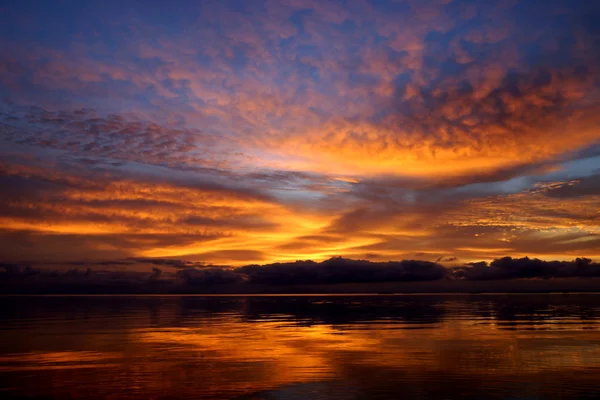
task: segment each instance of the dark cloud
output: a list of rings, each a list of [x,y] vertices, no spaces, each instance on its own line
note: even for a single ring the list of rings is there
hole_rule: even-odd
[[[17,278],[21,279],[26,278],[37,275],[41,272],[37,269],[35,269],[30,265],[26,264],[6,263],[0,264],[0,269],[4,269],[2,273],[0,273],[0,278],[9,279],[13,279]]]
[[[600,196],[600,174],[595,175],[578,179],[570,184],[561,186],[545,192],[545,195],[552,198],[560,198],[567,199],[575,197],[592,196]]]
[[[457,277],[470,280],[524,279],[537,278],[549,279],[552,278],[573,278],[600,277],[600,264],[592,262],[592,259],[582,258],[578,258],[573,261],[544,261],[537,259],[531,259],[527,257],[516,259],[509,257],[494,260],[490,265],[484,262],[474,263],[467,267],[460,267],[453,270],[453,274]]]
[[[171,259],[134,259],[82,263],[46,264],[28,264],[8,263],[0,264],[0,291],[6,293],[187,293],[201,292],[251,293],[259,291],[272,292],[296,292],[320,290],[336,287],[335,292],[346,292],[383,289],[389,291],[392,283],[403,285],[401,291],[428,291],[423,285],[431,284],[429,291],[476,290],[485,291],[498,287],[476,282],[486,281],[527,280],[544,280],[551,279],[559,281],[569,278],[587,278],[600,277],[600,265],[587,258],[578,258],[572,261],[544,261],[537,259],[504,257],[489,263],[485,262],[471,263],[460,267],[446,268],[435,262],[409,260],[393,262],[377,262],[336,257],[322,262],[302,261],[237,267],[203,265],[187,261]],[[132,267],[136,265],[151,265],[148,272],[139,271]],[[157,265],[176,268],[174,272],[152,266]],[[447,262],[457,261],[453,256],[441,259]],[[472,282],[467,287],[459,284],[466,281]]]
[[[247,275],[250,283],[273,284],[331,284],[364,282],[426,281],[442,279],[446,274],[446,269],[440,265],[435,263],[424,261],[374,262],[362,260],[354,260],[337,257],[319,263],[311,261],[297,261],[293,263],[281,263],[269,264],[261,266],[253,265],[240,268],[237,270]]]
[[[42,267],[24,263],[4,263],[0,264],[0,270],[5,270],[0,273],[0,279],[4,279],[17,282],[25,280],[35,280],[49,278],[59,278],[90,277],[92,273],[92,268],[88,265],[101,265],[103,264],[91,262],[83,264],[81,265],[86,265],[87,269],[81,270],[78,268],[60,269],[60,270],[45,268]],[[62,266],[79,265],[79,263],[63,263]]]
[[[204,266],[200,263],[197,263],[185,260],[174,259],[162,258],[130,258],[134,262],[141,263],[145,263],[175,268],[191,268],[197,266]]]
[[[435,261],[438,262],[454,262],[459,260],[458,257],[448,256],[441,256]]]
[[[152,280],[154,280],[159,279],[162,273],[162,270],[158,268],[154,267],[152,269],[152,274],[149,279]]]
[[[229,268],[210,267],[201,269],[187,268],[182,270],[177,273],[177,276],[182,279],[188,284],[192,286],[205,286],[240,283],[245,280],[245,276],[237,271]]]

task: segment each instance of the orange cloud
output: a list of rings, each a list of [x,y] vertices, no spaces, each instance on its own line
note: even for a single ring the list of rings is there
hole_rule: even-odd
[[[0,220],[3,234],[14,244],[2,250],[13,259],[30,247],[43,247],[35,257],[62,257],[80,245],[79,254],[192,258],[209,262],[239,264],[303,258],[325,259],[337,255],[382,259],[458,256],[470,259],[524,253],[528,247],[540,254],[570,257],[584,251],[596,254],[598,228],[596,174],[592,168],[600,139],[600,94],[596,31],[583,16],[595,12],[582,4],[572,9],[500,2],[411,1],[396,5],[365,1],[338,3],[271,0],[247,13],[224,4],[189,9],[195,23],[167,27],[124,12],[115,14],[102,34],[79,32],[55,41],[30,35],[0,42],[8,50],[0,61],[0,85],[7,98],[0,104],[1,174]],[[573,181],[574,195],[558,182],[542,191],[535,183]]]

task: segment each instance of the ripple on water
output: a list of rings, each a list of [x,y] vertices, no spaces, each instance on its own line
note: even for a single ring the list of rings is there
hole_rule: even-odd
[[[104,297],[0,298],[0,307],[8,311],[0,317],[0,387],[7,397],[94,398],[212,398],[317,399],[382,398],[430,399],[447,398],[520,398],[575,399],[600,397],[600,295],[514,296],[313,296],[291,297]]]

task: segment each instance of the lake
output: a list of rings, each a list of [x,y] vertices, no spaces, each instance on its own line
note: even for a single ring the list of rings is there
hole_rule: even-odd
[[[529,294],[525,295],[468,295],[220,296],[46,296],[0,297],[0,398],[93,399],[419,399],[573,399],[600,398],[600,294]]]

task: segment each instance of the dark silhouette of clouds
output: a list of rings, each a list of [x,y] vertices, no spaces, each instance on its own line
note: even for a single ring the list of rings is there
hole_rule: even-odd
[[[152,269],[152,274],[149,279],[152,280],[154,280],[159,279],[162,273],[162,270],[158,268],[154,267]]]
[[[540,278],[546,279],[555,278],[573,278],[600,277],[600,264],[592,262],[592,260],[587,258],[578,258],[572,261],[545,261],[535,258],[532,259],[527,257],[515,259],[510,257],[504,257],[493,261],[489,265],[485,262],[473,263],[465,267],[459,267],[453,270],[454,276],[464,279],[473,280],[490,280],[507,279]]]
[[[337,257],[319,263],[312,261],[297,261],[293,263],[278,263],[261,266],[253,265],[242,267],[237,270],[247,275],[250,283],[273,284],[327,284],[369,282],[420,281],[436,280],[441,279],[446,275],[446,269],[440,265],[432,262],[411,260],[396,262],[374,262],[362,260],[354,260]]]
[[[6,263],[0,264],[0,269],[4,269],[0,274],[0,279],[10,279],[19,278],[21,279],[37,275],[41,272],[37,269],[35,269],[30,265],[26,264]]]
[[[376,289],[377,284],[395,283],[414,284],[432,282],[441,282],[436,287],[443,290],[443,282],[458,281],[474,281],[540,280],[573,278],[589,278],[600,277],[600,265],[587,258],[580,258],[570,261],[545,261],[529,257],[520,258],[502,257],[490,263],[484,262],[471,263],[463,266],[448,268],[434,262],[411,260],[388,262],[377,262],[336,257],[322,262],[301,261],[239,267],[213,266],[181,260],[159,259],[136,259],[95,262],[77,262],[44,265],[11,263],[0,264],[0,292],[5,293],[168,293],[181,293],[207,290],[219,292],[219,287],[226,288],[227,293],[244,292],[253,286],[301,292],[302,288],[321,287],[324,291],[328,285],[349,285],[347,290],[358,289],[360,284],[367,284]],[[150,267],[148,272],[140,271],[136,265]],[[469,290],[476,290],[478,286],[471,285]]]
[[[435,261],[438,262],[453,262],[458,261],[458,257],[450,256],[441,256]]]
[[[236,271],[231,269],[220,267],[210,267],[201,269],[189,268],[183,269],[177,273],[177,276],[182,279],[188,284],[192,286],[205,285],[215,285],[240,283],[244,281],[244,276]]]

